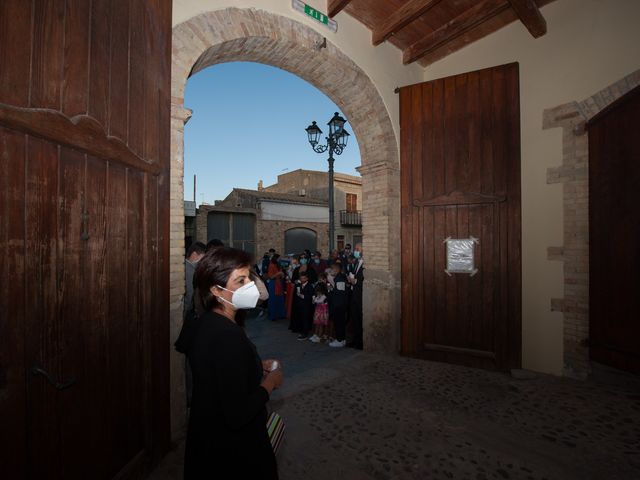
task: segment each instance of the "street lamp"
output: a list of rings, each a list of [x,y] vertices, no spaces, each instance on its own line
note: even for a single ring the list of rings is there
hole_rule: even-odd
[[[319,142],[322,131],[317,125],[315,121],[305,129],[307,133],[309,142],[313,150],[317,153],[323,153],[328,150],[329,154],[328,162],[329,164],[329,190],[328,194],[329,200],[329,249],[331,253],[334,249],[335,233],[334,200],[334,154],[341,155],[347,145],[349,134],[344,127],[346,120],[336,112],[333,117],[328,123],[329,129],[329,134],[326,138],[326,145],[320,145]]]

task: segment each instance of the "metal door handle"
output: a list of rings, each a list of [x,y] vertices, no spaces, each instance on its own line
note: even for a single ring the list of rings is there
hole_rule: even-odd
[[[32,375],[41,375],[45,377],[48,382],[58,390],[62,390],[70,387],[76,383],[76,379],[72,377],[70,379],[63,383],[55,381],[47,371],[37,366],[33,366],[31,369]]]

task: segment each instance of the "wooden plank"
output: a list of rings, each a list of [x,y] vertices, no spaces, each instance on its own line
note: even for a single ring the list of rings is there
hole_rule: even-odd
[[[433,32],[406,48],[403,52],[403,63],[408,64],[417,61],[429,53],[439,48],[482,23],[508,9],[510,5],[507,0],[483,0],[461,14],[451,20]]]
[[[411,193],[412,189],[411,179],[412,175],[412,165],[413,125],[411,121],[412,111],[412,86],[400,89],[400,114],[402,121],[402,127],[400,132],[401,152],[401,268],[405,275],[410,276],[412,269],[412,261],[411,254],[413,249],[412,224],[412,213],[411,209],[412,201]],[[415,355],[415,347],[413,343],[415,339],[412,330],[414,320],[412,307],[413,293],[413,286],[411,281],[403,281],[401,287],[401,339],[401,351],[406,355]]]
[[[110,135],[114,136],[127,143],[129,115],[129,98],[123,93],[128,91],[129,85],[129,70],[130,66],[129,49],[129,13],[131,2],[127,0],[115,0],[110,8],[118,14],[111,14],[111,33],[110,64],[109,73],[110,77],[108,130]],[[136,116],[134,111],[134,121]]]
[[[472,28],[460,36],[453,39],[425,55],[419,62],[423,66],[427,66],[455,52],[476,41],[489,35],[514,22],[519,20],[518,16],[512,8],[507,8],[502,12]],[[542,7],[557,0],[537,0],[538,7]]]
[[[77,115],[86,114],[88,110],[89,64],[87,60],[89,54],[91,2],[84,0],[67,0],[65,13],[64,58],[62,90],[62,101],[61,110],[64,115],[71,118]]]
[[[57,282],[61,264],[57,256],[58,232],[58,171],[59,159],[57,147],[43,140],[29,138],[27,149],[27,167],[25,173],[25,188],[26,194],[24,216],[25,240],[25,276],[29,279],[25,307],[25,354],[27,382],[27,399],[28,423],[27,431],[28,447],[27,461],[28,471],[26,478],[41,478],[62,479],[61,448],[59,437],[62,425],[59,413],[59,404],[61,397],[56,389],[41,375],[33,375],[30,370],[33,365],[43,369],[56,381],[67,381],[67,372],[62,371],[59,343],[63,335],[58,320],[58,299]]]
[[[25,200],[25,136],[18,132],[8,130],[0,127],[0,207],[0,313],[0,386],[0,424],[5,432],[0,438],[0,447],[3,453],[3,475],[7,478],[26,478],[26,420],[25,331],[25,249],[24,226]]]
[[[542,15],[537,4],[534,0],[509,0],[511,6],[518,16],[520,20],[525,26],[534,38],[538,38],[546,34],[547,30],[547,26],[546,21]]]
[[[378,27],[372,30],[372,43],[376,46],[383,42],[391,36],[427,12],[433,7],[438,4],[442,0],[412,0],[400,7],[386,20]]]
[[[27,108],[29,102],[30,72],[30,65],[32,45],[32,38],[24,32],[31,32],[33,3],[22,0],[2,0],[0,4],[0,66],[0,102]]]
[[[110,28],[111,24],[110,20],[111,10],[109,5],[111,0],[92,0],[91,4],[92,8],[90,30],[90,51],[89,66],[90,70],[89,85],[88,114],[108,131],[109,100],[110,58]]]
[[[522,325],[521,318],[522,314],[521,239],[521,164],[520,115],[519,66],[516,62],[502,67],[505,71],[505,101],[507,108],[505,120],[501,120],[507,125],[505,142],[507,149],[504,169],[506,173],[506,190],[509,199],[507,203],[508,243],[507,241],[508,259],[507,270],[508,302],[506,322],[508,330],[507,341],[508,346],[504,363],[507,368],[521,368],[522,332]]]
[[[64,31],[63,22],[59,19],[64,19],[64,3],[57,0],[34,0],[35,8],[33,22],[33,45],[31,67],[31,79],[30,106],[40,108],[47,108],[56,109],[60,108],[62,87],[60,80],[62,76]],[[11,44],[16,43],[16,39],[12,39]]]
[[[333,18],[349,4],[352,0],[328,0],[328,5],[327,9],[329,17]]]

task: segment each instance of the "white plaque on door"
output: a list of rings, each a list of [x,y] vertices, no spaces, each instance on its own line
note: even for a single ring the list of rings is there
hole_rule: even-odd
[[[475,265],[475,257],[474,255],[475,245],[479,243],[479,239],[472,237],[461,239],[453,239],[449,237],[443,241],[446,245],[446,251],[447,259],[445,272],[450,276],[454,273],[463,273],[472,276],[479,272]]]

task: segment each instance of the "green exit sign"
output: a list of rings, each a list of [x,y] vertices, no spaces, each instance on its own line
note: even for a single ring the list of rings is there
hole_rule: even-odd
[[[308,5],[300,0],[292,0],[292,6],[295,10],[305,14],[306,15],[321,23],[334,32],[338,31],[337,30],[337,24],[334,20],[330,19],[327,15],[319,11]]]

